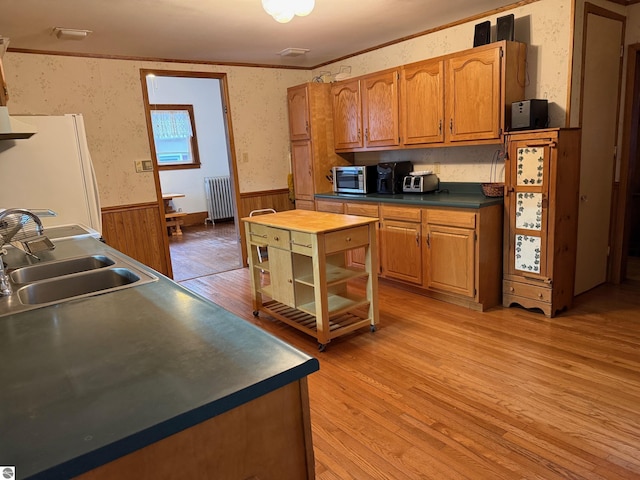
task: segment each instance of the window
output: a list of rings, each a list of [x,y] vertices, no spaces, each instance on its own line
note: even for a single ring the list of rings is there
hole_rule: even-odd
[[[162,170],[190,168],[200,168],[200,164],[195,126],[193,105],[150,105],[150,111],[158,168]]]

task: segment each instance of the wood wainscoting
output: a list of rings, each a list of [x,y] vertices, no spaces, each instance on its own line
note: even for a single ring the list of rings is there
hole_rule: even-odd
[[[160,222],[159,203],[151,202],[149,203],[102,208],[103,238],[107,244],[142,263],[165,275],[171,274],[163,240],[166,235],[166,226]]]
[[[150,202],[149,203],[115,206],[102,209],[103,237],[108,245],[135,259],[161,273],[171,277],[170,257],[163,244],[163,240],[166,235],[166,227],[161,221],[158,203]],[[288,188],[268,191],[252,192],[240,195],[240,203],[238,207],[238,219],[249,216],[250,212],[257,209],[272,208],[279,212],[296,208],[288,198]],[[194,224],[204,222],[205,212],[187,215]],[[243,229],[239,227],[243,258],[243,262],[246,266],[246,248]]]
[[[249,216],[251,211],[262,209],[272,208],[279,212],[280,211],[295,209],[295,205],[289,198],[289,189],[274,190],[243,193],[240,194],[240,203],[237,207],[238,213],[238,219],[244,218]],[[242,255],[242,265],[248,266],[246,243],[245,235],[243,226],[240,224],[238,229],[240,238]]]
[[[238,207],[238,218],[248,217],[251,211],[260,209],[271,208],[280,211],[295,209],[294,203],[289,200],[289,193],[288,189],[280,189],[276,190],[243,193],[240,194],[240,204]]]

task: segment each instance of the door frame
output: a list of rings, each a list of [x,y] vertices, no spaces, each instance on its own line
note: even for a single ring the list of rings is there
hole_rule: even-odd
[[[238,205],[240,200],[239,193],[238,174],[230,107],[227,77],[227,73],[181,71],[157,69],[141,69],[140,74],[149,142],[153,166],[153,174],[161,225],[165,225],[165,213],[163,201],[152,126],[147,83],[147,75],[153,75],[167,77],[195,78],[216,79],[220,81],[221,96],[226,137],[227,141],[228,159],[232,190],[234,222],[237,236],[240,240],[241,250],[241,261],[243,265],[247,256],[243,232],[239,225]],[[169,238],[163,227],[162,243],[168,267],[168,276],[173,279],[169,242]]]
[[[624,46],[626,31],[626,16],[617,13],[598,6],[589,2],[585,2],[583,16],[582,49],[582,60],[580,76],[579,122],[579,126],[582,127],[584,110],[583,106],[584,100],[584,94],[586,47],[588,15],[592,14],[619,21],[622,23],[622,46]],[[615,244],[618,240],[619,234],[616,237],[618,212],[620,205],[620,197],[615,175],[618,162],[622,162],[622,158],[619,153],[621,145],[618,145],[618,150],[615,161],[613,162],[612,193],[609,221],[609,240],[610,252],[607,260],[606,281],[616,283],[614,272],[616,269],[616,263],[614,255],[615,248]],[[619,82],[618,86],[616,118],[616,130],[615,139],[617,144],[619,139],[620,123],[619,121],[620,115],[624,65],[622,54],[619,69]],[[625,142],[623,138],[622,146],[624,149]],[[622,163],[621,163],[620,175],[622,175]]]
[[[614,231],[621,231],[621,233],[612,237],[612,257],[611,282],[620,283],[625,279],[631,221],[629,205],[630,201],[630,185],[632,178],[632,173],[638,167],[637,156],[639,152],[640,129],[640,43],[627,45],[626,60],[627,69],[626,74],[626,88],[625,92],[622,146],[620,161],[620,175],[615,210],[615,226]]]

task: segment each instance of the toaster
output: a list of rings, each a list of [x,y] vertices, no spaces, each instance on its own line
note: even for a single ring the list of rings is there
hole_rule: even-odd
[[[437,190],[439,186],[439,181],[437,175],[433,174],[428,174],[424,175],[409,175],[404,177],[403,184],[403,193],[423,193]]]

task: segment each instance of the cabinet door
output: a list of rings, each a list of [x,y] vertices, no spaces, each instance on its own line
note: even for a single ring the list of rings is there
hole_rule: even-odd
[[[362,88],[362,103],[365,146],[369,147],[386,146],[399,146],[399,121],[398,80],[398,71],[394,71],[368,76],[361,80]]]
[[[382,260],[382,273],[384,277],[397,279],[421,285],[422,281],[422,255],[420,243],[421,233],[421,225],[417,223],[387,220],[382,222],[381,236]]]
[[[291,307],[296,307],[295,301],[293,279],[293,270],[291,252],[286,250],[269,246],[268,250],[270,282],[270,286],[273,299]]]
[[[444,125],[444,71],[444,65],[442,61],[427,61],[403,67],[400,86],[401,96],[401,112],[400,123],[402,127],[402,144],[409,145],[432,143],[444,141],[443,129]]]
[[[445,94],[446,98],[446,119],[448,123],[445,127],[449,141],[492,139],[499,138],[503,106],[501,98],[501,64],[502,48],[497,47],[479,51],[473,51],[455,56],[447,61],[446,66]]]
[[[427,229],[427,238],[425,244],[426,252],[425,256],[426,262],[426,287],[432,289],[471,297],[475,297],[475,231],[470,229],[428,224]]]
[[[548,221],[548,184],[551,150],[551,144],[540,140],[528,142],[523,140],[511,142],[509,150],[509,160],[505,178],[507,194],[505,200],[508,222],[508,245],[509,251],[504,268],[508,275],[523,275],[544,280],[550,273],[547,267]]]
[[[290,141],[310,139],[310,134],[309,93],[306,84],[301,86],[289,88],[287,92],[290,135]]]
[[[362,122],[361,97],[360,94],[360,80],[353,80],[336,83],[331,88],[333,111],[335,149],[340,150],[351,149],[363,147]]]
[[[292,166],[294,181],[294,188],[295,198],[303,200],[314,201],[314,187],[312,161],[312,150],[310,141],[298,141],[291,144]]]

